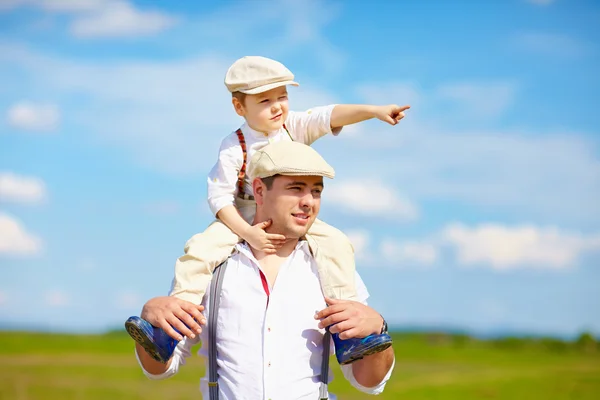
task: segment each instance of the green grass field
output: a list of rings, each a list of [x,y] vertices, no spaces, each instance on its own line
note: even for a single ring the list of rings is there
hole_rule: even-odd
[[[416,400],[427,399],[545,399],[600,399],[600,352],[596,343],[566,343],[554,340],[534,340],[508,339],[497,341],[478,341],[462,336],[415,334],[394,335],[397,362],[395,372],[384,394],[375,398]],[[124,332],[90,336],[51,335],[30,333],[0,332],[0,400],[49,399],[172,399],[199,399],[198,380],[203,373],[203,361],[195,355],[176,377],[161,382],[149,381],[143,376],[133,355],[133,343]],[[361,399],[372,398],[355,390],[346,383],[332,357],[331,364],[336,377],[330,389],[341,399]]]

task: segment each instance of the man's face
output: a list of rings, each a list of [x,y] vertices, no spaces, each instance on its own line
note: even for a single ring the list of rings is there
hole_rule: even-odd
[[[305,235],[314,222],[319,212],[323,187],[323,178],[319,176],[277,176],[274,180],[271,189],[267,190],[263,183],[260,198],[257,198],[257,216],[259,212],[263,220],[272,219],[272,225],[269,232],[282,234],[289,238],[297,239]]]
[[[273,132],[279,130],[286,121],[288,114],[288,96],[286,87],[282,86],[270,90],[266,92],[254,95],[247,95],[243,104],[234,101],[234,106],[237,113],[245,118],[250,127],[260,132]]]

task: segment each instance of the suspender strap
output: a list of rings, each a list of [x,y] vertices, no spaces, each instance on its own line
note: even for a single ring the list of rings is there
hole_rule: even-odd
[[[319,396],[320,400],[328,400],[328,384],[329,368],[330,348],[331,334],[327,330],[323,337],[323,347],[322,362],[320,380],[320,394]]]
[[[210,298],[209,296],[210,309],[208,321],[208,357],[209,363],[208,367],[209,377],[209,392],[210,400],[219,400],[219,393],[217,367],[216,331],[223,278],[227,261],[227,260],[215,268],[210,285]]]
[[[236,132],[242,150],[243,156],[243,160],[242,165],[238,174],[238,179],[237,183],[238,195],[240,197],[252,200],[253,196],[245,195],[244,185],[244,181],[246,173],[247,159],[247,148],[245,138],[240,128]]]
[[[238,192],[238,197],[248,200],[254,200],[254,196],[245,193],[244,184],[244,180],[246,175],[247,161],[247,147],[244,135],[240,128],[236,132],[242,150],[243,156],[243,160],[242,165],[238,174],[237,186]],[[284,128],[287,134],[292,141],[294,140],[290,133],[285,124],[283,124],[283,128]]]

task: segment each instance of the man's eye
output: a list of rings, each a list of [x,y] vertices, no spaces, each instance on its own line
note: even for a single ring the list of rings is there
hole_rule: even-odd
[[[322,192],[322,190],[320,189],[315,189],[314,188],[313,193],[316,194],[320,195]]]
[[[298,191],[302,189],[299,187],[290,187],[290,190]]]

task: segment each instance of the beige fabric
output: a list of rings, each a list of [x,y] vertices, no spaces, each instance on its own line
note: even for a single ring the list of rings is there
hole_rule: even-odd
[[[281,141],[272,143],[255,152],[248,164],[247,174],[252,179],[269,177],[279,174],[289,176],[322,176],[330,178],[334,178],[335,174],[334,170],[323,158],[318,152],[308,145],[294,141]]]
[[[267,58],[259,56],[246,56],[237,60],[231,65],[226,74],[224,83],[230,92],[239,92],[249,94],[255,94],[262,93],[277,87],[289,85],[298,86],[300,85],[294,81],[294,76],[292,72],[280,62]]]
[[[199,305],[210,282],[214,268],[229,257],[240,239],[225,225],[219,221],[215,221],[202,233],[194,235],[185,245],[185,254],[178,259],[175,266],[175,275],[171,295]],[[317,219],[306,236],[309,246],[317,264],[321,284],[324,294],[335,299],[356,300],[354,249],[345,233]]]

